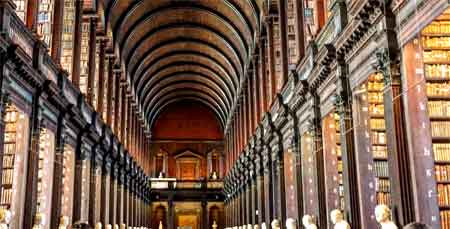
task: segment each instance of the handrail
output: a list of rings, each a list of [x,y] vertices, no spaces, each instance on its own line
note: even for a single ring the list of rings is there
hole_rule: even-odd
[[[152,178],[154,179],[150,179],[150,189],[163,190],[169,190],[192,189],[197,189],[201,190],[214,189],[223,189],[223,180],[219,179],[211,180],[188,180],[165,178],[160,179],[156,178]]]

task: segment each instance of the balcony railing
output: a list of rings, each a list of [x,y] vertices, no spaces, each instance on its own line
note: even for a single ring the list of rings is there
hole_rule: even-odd
[[[186,189],[193,190],[191,189],[197,190],[195,189],[202,190],[214,190],[223,189],[223,181],[219,179],[211,180],[178,180],[175,178],[150,178],[150,189],[157,190],[181,190]]]

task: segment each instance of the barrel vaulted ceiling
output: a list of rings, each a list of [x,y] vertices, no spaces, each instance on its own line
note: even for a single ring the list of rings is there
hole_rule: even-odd
[[[126,70],[126,76],[149,125],[152,126],[158,115],[166,106],[174,102],[187,99],[200,102],[209,107],[217,116],[223,127],[229,116],[239,91],[241,81],[244,77],[255,46],[255,38],[259,32],[260,20],[260,0],[100,0],[99,6],[104,13],[102,20],[106,25],[108,32],[113,34],[115,52],[119,54],[122,68]]]

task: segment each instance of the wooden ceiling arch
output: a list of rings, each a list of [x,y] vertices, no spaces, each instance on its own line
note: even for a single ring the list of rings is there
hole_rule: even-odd
[[[263,4],[263,0],[99,0],[100,7],[104,12],[104,20],[107,30],[113,33],[113,47],[119,55],[120,65],[125,67],[127,81],[131,83],[131,91],[135,92],[135,96],[142,109],[151,127],[163,108],[172,103],[188,98],[203,104],[210,108],[217,116],[223,128],[236,99],[237,93],[256,44],[255,38],[260,31],[260,14]]]

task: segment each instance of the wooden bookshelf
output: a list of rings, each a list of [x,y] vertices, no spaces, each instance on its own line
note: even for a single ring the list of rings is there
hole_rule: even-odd
[[[374,74],[369,77],[367,83],[367,95],[369,104],[369,121],[371,149],[373,161],[374,161],[373,168],[376,178],[376,188],[377,204],[383,204],[390,205],[390,185],[388,163],[388,154],[386,132],[386,126],[384,114],[384,95],[383,91],[384,87],[383,76],[380,74]]]
[[[340,122],[340,118],[338,114],[334,112],[333,117],[334,115],[335,124],[336,144],[335,148],[337,157],[337,163],[338,177],[339,187],[338,191],[339,199],[339,207],[344,213],[345,209],[345,198],[344,194],[343,175],[343,164],[341,147],[341,143]]]
[[[9,106],[6,108],[5,123],[4,147],[3,162],[2,184],[1,188],[2,194],[1,193],[0,207],[9,209],[11,207],[13,191],[14,174],[14,170],[16,158],[16,135],[17,137],[16,128],[17,122],[19,115],[17,109],[13,106]]]
[[[421,36],[423,57],[424,61],[424,71],[426,82],[426,91],[428,100],[427,105],[431,126],[432,143],[432,147],[435,165],[435,174],[437,186],[436,189],[438,193],[438,202],[440,210],[441,226],[444,229],[450,228],[450,50],[449,46],[450,40],[450,17],[448,17],[450,10],[447,10],[445,14],[439,17],[423,30]]]

